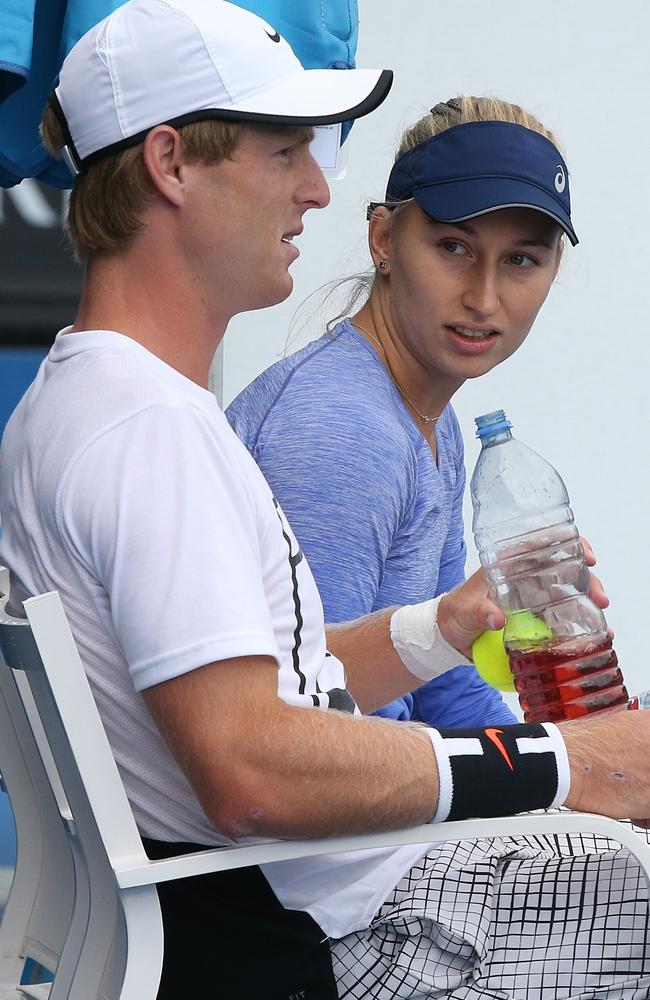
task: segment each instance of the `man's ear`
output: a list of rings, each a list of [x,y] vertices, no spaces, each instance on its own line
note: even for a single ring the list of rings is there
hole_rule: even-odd
[[[392,221],[390,208],[379,204],[372,212],[369,222],[368,239],[369,248],[375,268],[378,269],[380,260],[387,261],[391,260],[391,237]]]
[[[175,205],[180,205],[184,200],[185,160],[182,138],[176,129],[168,125],[161,125],[153,128],[146,136],[143,146],[143,159],[147,173],[152,184],[161,195]]]

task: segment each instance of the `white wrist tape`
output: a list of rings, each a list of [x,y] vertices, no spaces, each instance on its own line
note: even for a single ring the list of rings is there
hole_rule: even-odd
[[[570,773],[567,750],[559,730],[553,723],[526,723],[499,727],[460,729],[427,729],[433,748],[438,769],[439,793],[437,808],[432,823],[476,817],[505,816],[541,808],[555,808],[564,804],[570,789]]]
[[[402,606],[392,614],[390,626],[391,639],[394,647],[407,669],[420,680],[426,682],[465,662],[467,658],[445,640],[439,629],[437,621],[438,606],[444,594],[420,604]]]

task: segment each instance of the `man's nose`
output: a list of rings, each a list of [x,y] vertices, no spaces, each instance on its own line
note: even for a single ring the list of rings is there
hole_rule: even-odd
[[[300,199],[307,208],[324,208],[329,204],[331,196],[329,186],[321,168],[311,153],[310,153],[307,173],[300,192]]]

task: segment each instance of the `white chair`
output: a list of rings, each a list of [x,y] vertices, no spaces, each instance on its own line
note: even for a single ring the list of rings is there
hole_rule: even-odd
[[[19,851],[35,846],[42,860],[30,877],[17,869],[6,917],[0,928],[0,956],[10,956],[0,967],[0,1000],[29,997],[53,1000],[156,1000],[164,948],[161,914],[155,885],[168,879],[331,852],[443,840],[456,840],[503,835],[554,833],[597,833],[625,845],[638,859],[650,883],[650,846],[628,826],[599,816],[573,813],[533,814],[503,819],[473,820],[359,836],[222,848],[156,861],[147,858],[58,594],[48,593],[24,602],[27,620],[12,618],[0,604],[1,689],[6,711],[0,722],[0,767],[6,775],[10,793],[26,801],[15,810]],[[18,987],[19,959],[28,952],[55,972],[52,986]],[[54,885],[55,868],[64,875]]]
[[[43,987],[26,988],[21,994],[17,990],[27,957],[47,968],[59,967],[59,990],[71,979],[77,958],[71,933],[75,906],[78,920],[83,920],[81,901],[75,890],[83,888],[83,880],[76,877],[74,839],[62,796],[57,800],[53,790],[54,769],[47,773],[12,672],[3,665],[0,671],[0,765],[4,785],[9,794],[18,834],[18,846],[14,876],[0,927],[0,996],[3,1000],[20,996],[40,997],[46,994]],[[68,940],[73,950],[70,960],[65,946]],[[29,690],[23,679],[23,695],[29,698]],[[83,932],[79,929],[79,942],[83,941]]]

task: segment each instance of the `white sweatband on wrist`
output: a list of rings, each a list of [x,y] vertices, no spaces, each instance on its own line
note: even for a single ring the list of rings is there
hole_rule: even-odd
[[[559,730],[553,723],[524,723],[497,727],[454,729],[427,729],[434,751],[438,770],[439,796],[433,823],[477,817],[507,816],[542,808],[556,808],[564,804],[570,789],[570,772],[567,750]]]
[[[542,724],[553,743],[553,748],[555,753],[558,773],[558,786],[555,798],[548,808],[558,808],[564,804],[569,794],[571,781],[568,754],[563,738],[559,729],[555,724],[548,722]]]
[[[444,594],[433,599],[413,605],[406,605],[397,609],[391,617],[390,628],[391,639],[394,647],[408,671],[424,683],[465,662],[468,658],[449,644],[441,634],[437,621],[438,607]]]

